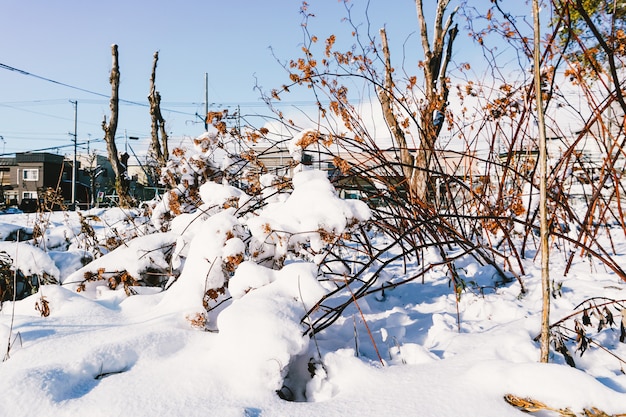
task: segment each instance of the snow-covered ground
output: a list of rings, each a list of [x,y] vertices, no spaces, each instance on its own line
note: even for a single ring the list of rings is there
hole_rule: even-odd
[[[0,366],[0,416],[233,416],[250,417],[291,416],[519,416],[523,413],[503,400],[506,394],[537,400],[554,409],[569,409],[576,413],[596,407],[609,414],[626,413],[626,344],[619,341],[624,311],[611,307],[616,326],[588,332],[603,348],[592,345],[581,355],[571,350],[577,368],[569,367],[560,353],[552,352],[550,364],[540,364],[538,342],[541,308],[540,271],[530,258],[526,263],[526,274],[522,279],[528,291],[523,297],[518,281],[495,287],[493,270],[466,259],[457,264],[469,285],[458,303],[444,268],[431,269],[424,279],[363,298],[346,310],[335,324],[311,339],[304,337],[300,319],[328,289],[316,280],[316,259],[287,261],[281,268],[269,269],[249,249],[278,259],[304,241],[322,251],[324,234],[305,232],[329,228],[338,233],[368,216],[366,207],[337,199],[328,183],[312,173],[299,173],[294,180],[295,190],[289,197],[283,196],[242,223],[232,208],[216,211],[210,208],[236,197],[240,207],[248,203],[247,196],[225,186],[210,183],[200,191],[206,206],[203,214],[181,215],[165,233],[149,233],[148,219],[132,211],[94,209],[81,221],[76,213],[20,214],[0,216],[0,239],[20,234],[29,238],[35,224],[44,225],[44,236],[24,243],[2,242],[1,247],[21,270],[48,275],[63,285],[43,285],[37,294],[16,302],[5,301],[0,312],[0,354],[9,353]],[[573,313],[580,303],[594,296],[626,301],[626,284],[594,261],[577,259],[567,277],[562,274],[566,260],[558,251],[551,259],[551,278],[562,283],[561,295],[552,300],[552,323]],[[228,262],[216,263],[214,259],[233,260],[242,253],[229,284],[230,298],[204,318],[199,316],[206,287],[220,288]],[[149,279],[150,272],[168,288],[165,292],[126,277]],[[617,258],[625,265],[626,239],[615,240]],[[404,273],[401,265],[391,264],[386,271],[390,276]],[[101,243],[108,239],[122,244],[112,251]],[[176,283],[167,272],[168,268],[181,273]],[[41,316],[46,305],[50,315]]]

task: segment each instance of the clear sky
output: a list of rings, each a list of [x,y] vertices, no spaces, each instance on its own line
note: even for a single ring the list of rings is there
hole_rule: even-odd
[[[213,110],[240,105],[243,113],[267,113],[254,88],[255,78],[266,91],[288,82],[287,76],[270,51],[270,45],[279,59],[285,61],[299,56],[303,40],[299,0],[111,0],[103,2],[88,0],[4,0],[0,20],[0,63],[44,78],[101,94],[91,94],[0,67],[0,130],[2,153],[58,147],[51,152],[70,153],[74,127],[74,105],[69,101],[77,101],[78,142],[92,141],[91,146],[103,149],[101,123],[104,116],[109,116],[111,44],[118,44],[121,77],[120,98],[145,105],[121,104],[118,131],[118,147],[124,147],[124,135],[146,138],[151,134],[147,100],[153,53],[159,51],[156,85],[162,96],[162,106],[167,128],[172,137],[197,136],[205,128],[197,114],[204,114],[205,72],[209,79],[209,102]],[[385,24],[391,41],[399,51],[407,39],[409,50],[419,50],[414,0],[371,0],[369,15],[374,35]],[[348,34],[350,29],[341,20],[346,14],[343,2],[335,0],[309,0],[310,11],[316,15],[308,28],[323,40],[329,33]],[[356,22],[364,22],[362,11],[365,1],[354,0]],[[470,53],[466,46],[458,49],[457,60]],[[311,97],[294,95],[291,100],[310,100]],[[130,144],[138,148],[148,141]],[[467,36],[459,36],[468,45]]]

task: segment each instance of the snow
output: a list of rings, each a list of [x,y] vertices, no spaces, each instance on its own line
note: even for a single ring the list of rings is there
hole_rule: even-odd
[[[327,244],[323,236],[324,232],[336,235],[341,235],[351,223],[365,220],[370,217],[369,209],[364,202],[357,200],[344,200],[340,199],[322,171],[309,170],[296,173],[293,179],[293,192],[286,200],[268,204],[265,209],[256,216],[248,221],[251,232],[258,242],[270,242],[275,245],[274,252],[275,257],[284,256],[289,249],[302,245],[305,241],[309,242],[313,251],[319,253]]]
[[[43,285],[38,293],[16,302],[4,302],[0,311],[0,354],[9,353],[0,366],[0,416],[161,416],[226,416],[251,417],[292,416],[519,416],[524,414],[504,401],[505,394],[532,398],[555,408],[567,408],[578,413],[595,406],[610,414],[626,413],[626,376],[621,358],[626,358],[626,344],[619,342],[619,331],[608,328],[594,336],[608,351],[592,346],[582,355],[574,355],[577,368],[567,366],[562,355],[552,351],[550,364],[539,364],[538,336],[541,312],[540,270],[531,258],[525,261],[524,297],[517,281],[496,284],[494,270],[469,258],[458,259],[457,270],[469,285],[458,301],[444,269],[433,268],[423,282],[413,282],[359,299],[345,310],[337,322],[312,338],[303,335],[309,324],[306,315],[334,285],[319,279],[318,265],[332,241],[372,215],[364,202],[340,200],[323,173],[304,169],[293,176],[293,191],[250,213],[242,214],[249,197],[233,186],[205,183],[200,193],[204,203],[196,213],[184,213],[172,220],[170,232],[149,232],[140,213],[115,209],[92,211],[93,237],[99,243],[88,247],[76,213],[51,213],[47,219],[46,242],[0,242],[0,250],[8,253],[20,270],[56,277],[63,285]],[[598,295],[615,300],[625,300],[626,283],[590,260],[578,258],[567,276],[562,275],[567,259],[555,255],[550,262],[553,279],[562,283],[562,296],[553,299],[552,322],[571,314],[582,301]],[[33,230],[33,215],[6,215],[0,230],[3,238],[18,229]],[[138,280],[127,287],[110,288],[107,279],[96,279],[99,273],[126,273]],[[110,236],[121,236],[121,245],[89,258],[88,253]],[[616,231],[613,241],[618,261],[624,262],[626,243]],[[142,286],[150,271],[162,271],[164,283],[154,286]],[[402,265],[391,263],[383,272],[389,276],[404,274]],[[38,309],[46,301],[50,315],[44,318]],[[217,292],[215,298],[203,298],[209,289]],[[616,323],[624,313],[615,312]]]
[[[49,275],[57,281],[60,275],[60,271],[47,253],[37,247],[21,242],[0,242],[0,253],[6,253],[13,261],[13,265],[20,270],[27,276],[35,274],[41,275],[45,274]]]
[[[18,236],[18,231],[21,236],[25,234],[32,234],[32,228],[26,228],[18,224],[4,223],[0,223],[0,239],[5,240],[17,240]],[[3,217],[10,217],[8,216],[15,217],[12,215],[6,215]]]

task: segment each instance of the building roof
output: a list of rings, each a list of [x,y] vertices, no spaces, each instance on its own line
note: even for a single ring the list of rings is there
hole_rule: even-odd
[[[0,166],[13,166],[17,165],[16,158],[9,157],[7,158],[0,158]]]
[[[62,164],[64,160],[64,156],[50,153],[43,153],[28,152],[24,153],[16,153],[15,159],[17,163],[32,162],[46,162],[53,163]]]

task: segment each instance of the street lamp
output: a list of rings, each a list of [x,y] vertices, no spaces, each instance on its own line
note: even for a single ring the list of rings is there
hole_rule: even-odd
[[[125,139],[125,152],[128,153],[128,140],[139,140],[139,137],[133,136],[128,136],[126,130],[124,135]]]

